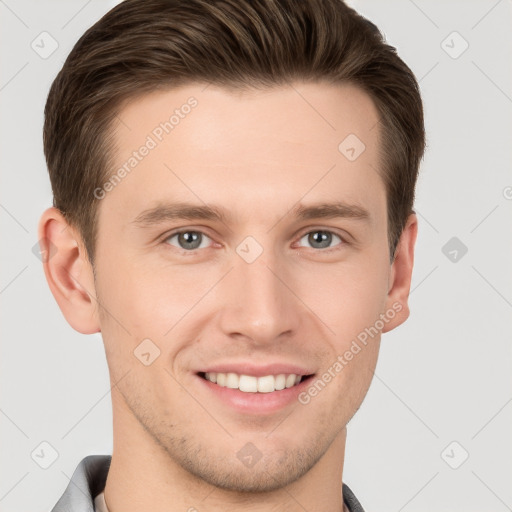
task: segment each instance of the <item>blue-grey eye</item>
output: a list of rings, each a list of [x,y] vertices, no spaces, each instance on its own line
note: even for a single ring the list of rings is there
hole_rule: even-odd
[[[330,231],[324,230],[316,230],[308,233],[301,238],[301,241],[307,238],[307,242],[314,248],[317,249],[330,248],[334,236],[341,242],[344,242],[339,236],[334,233]]]
[[[204,245],[205,239],[209,240],[209,237],[198,231],[187,230],[175,233],[169,236],[165,241],[169,241],[176,238],[178,246],[174,243],[170,242],[169,243],[181,249],[188,250],[193,250],[203,248],[208,246],[208,244]]]

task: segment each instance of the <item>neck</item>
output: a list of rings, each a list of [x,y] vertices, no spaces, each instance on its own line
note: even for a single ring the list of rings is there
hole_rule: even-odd
[[[258,512],[278,510],[284,512],[345,512],[342,495],[342,478],[346,432],[346,428],[341,431],[324,454],[310,470],[297,480],[286,486],[269,492],[243,493],[213,486],[192,474],[176,463],[166,450],[146,431],[127,409],[113,397],[114,412],[113,416],[114,440],[112,459],[104,491],[105,499],[109,512],[135,512],[144,508],[155,512],[195,512],[207,509],[211,512]]]

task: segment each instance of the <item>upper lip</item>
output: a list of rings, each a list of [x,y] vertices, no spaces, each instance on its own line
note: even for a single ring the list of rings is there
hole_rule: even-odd
[[[256,365],[250,362],[239,362],[237,363],[231,363],[217,364],[206,367],[198,371],[198,373],[234,373],[240,375],[246,375],[258,377],[270,375],[289,374],[294,374],[302,376],[310,375],[314,373],[306,368],[298,365],[286,363],[275,363],[264,365]]]

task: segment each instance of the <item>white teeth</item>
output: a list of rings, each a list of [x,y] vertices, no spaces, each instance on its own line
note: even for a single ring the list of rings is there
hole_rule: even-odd
[[[226,387],[230,388],[235,389],[239,387],[239,380],[238,376],[234,373],[228,373],[226,377]]]
[[[257,389],[252,391],[257,391],[262,393],[266,393],[271,392],[275,390],[275,377],[271,375],[266,376],[256,379],[254,376],[253,378],[257,383]],[[240,376],[240,385],[244,377],[244,376]],[[241,385],[239,389],[242,389]]]
[[[292,387],[295,383],[295,375],[293,374],[291,374],[286,377],[286,388],[288,388]]]
[[[247,392],[258,392],[259,382],[257,381],[261,380],[253,376],[241,375],[239,378],[239,382],[237,387],[242,391]]]
[[[254,392],[267,393],[282,390],[285,388],[289,388],[301,382],[302,376],[294,374],[287,374],[270,375],[259,377],[244,375],[240,375],[233,373],[225,373],[205,372],[205,378],[211,382],[223,387],[227,387],[233,389],[238,389],[243,392],[247,392],[256,393]]]
[[[209,380],[214,383],[214,377],[216,377],[216,383],[220,386],[225,387],[226,385],[226,374],[224,373],[220,373],[214,374],[216,373],[210,373],[209,376]]]
[[[280,374],[275,377],[275,389],[277,390],[281,390],[285,388],[286,386],[286,375],[282,374]]]

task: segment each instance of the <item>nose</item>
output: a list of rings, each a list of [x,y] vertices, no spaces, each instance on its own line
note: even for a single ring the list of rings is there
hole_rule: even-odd
[[[222,298],[221,327],[224,334],[233,338],[244,338],[256,345],[262,345],[274,343],[284,336],[292,336],[301,330],[301,322],[304,317],[304,307],[293,291],[294,287],[293,277],[283,258],[272,254],[271,250],[263,252],[255,261],[249,263],[237,255],[234,261],[234,267],[223,283]]]

